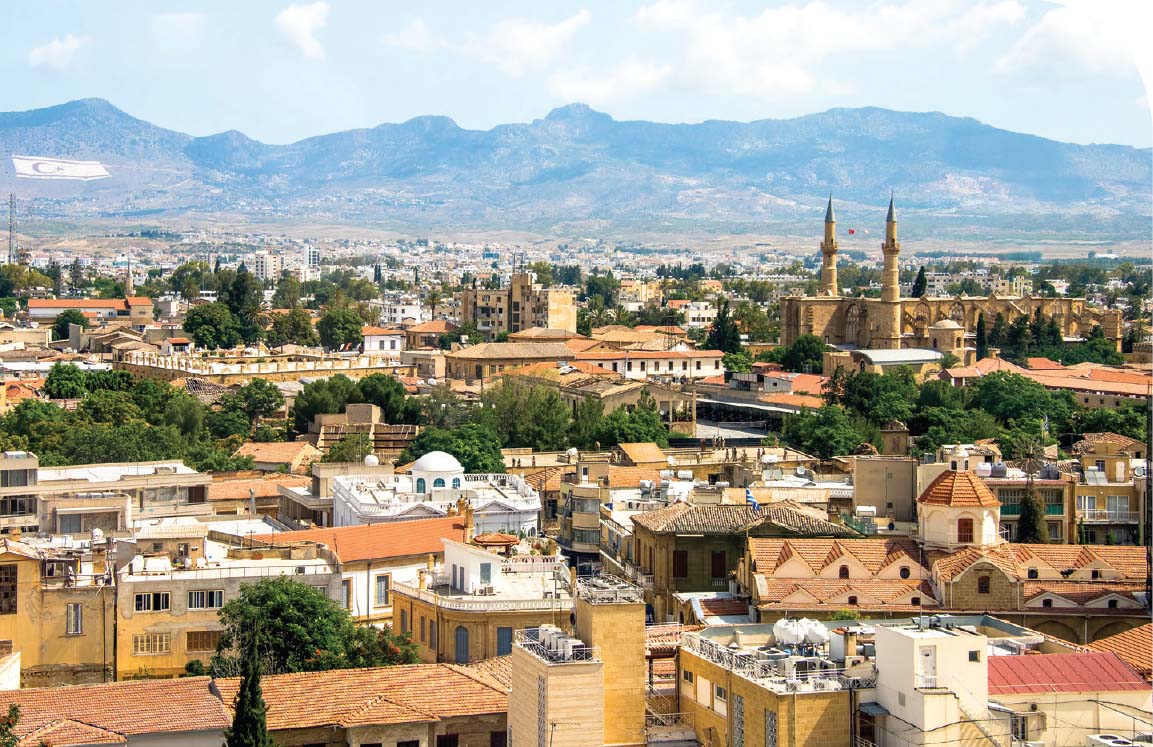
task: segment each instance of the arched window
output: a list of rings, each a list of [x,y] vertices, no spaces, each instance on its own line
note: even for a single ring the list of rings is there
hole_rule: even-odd
[[[461,485],[461,479],[458,477],[453,477],[451,487],[454,489],[459,489]]]
[[[446,484],[444,478],[435,478],[433,484],[433,488],[444,488]]]
[[[418,478],[416,482],[416,493],[422,494],[426,492],[426,480],[423,478]]]
[[[979,594],[987,594],[991,593],[991,580],[989,576],[980,576],[978,579],[978,586],[977,590]]]
[[[911,574],[910,568],[907,566],[902,566],[899,572],[900,578],[904,579],[908,579]]]
[[[972,543],[974,534],[973,518],[962,518],[957,520],[957,541],[960,543]]]
[[[839,569],[839,579],[847,579],[850,577],[848,565],[842,565]]]
[[[849,596],[848,599],[848,604],[852,606],[854,606],[858,604],[858,597],[856,596]]]

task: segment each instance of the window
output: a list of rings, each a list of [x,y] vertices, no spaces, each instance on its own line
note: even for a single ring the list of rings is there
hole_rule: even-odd
[[[489,747],[507,747],[508,743],[508,734],[504,731],[495,731],[490,732]]]
[[[0,565],[0,614],[15,614],[17,610],[17,565]]]
[[[492,564],[489,562],[482,562],[479,567],[480,571],[480,584],[485,585],[492,583]]]
[[[718,685],[714,686],[714,695],[716,700],[723,702],[727,702],[727,692],[725,688]]]
[[[848,579],[850,576],[849,569],[847,565],[843,565],[839,567],[838,574],[839,579]]]
[[[170,609],[170,594],[167,592],[153,592],[149,593],[137,593],[134,597],[134,608],[136,612],[149,612],[166,611]]]
[[[418,478],[416,482],[416,492],[422,494],[426,493],[426,486],[427,484],[425,478]],[[478,376],[479,379],[479,373]]]
[[[1029,568],[1027,571],[1027,575],[1028,579],[1033,580],[1038,579],[1039,575],[1038,569],[1034,568]]]
[[[407,740],[405,741],[399,741],[396,743],[396,747],[420,747],[420,740]]]
[[[81,604],[77,603],[69,603],[66,607],[66,635],[74,636],[83,634],[83,609]]]
[[[854,606],[858,604],[858,597],[856,596],[849,596],[848,599],[848,604],[852,606]]]
[[[777,712],[765,708],[764,715],[764,747],[778,747],[778,731]]]
[[[512,649],[513,631],[513,627],[497,627],[496,632],[496,655],[499,656],[510,654]]]
[[[1060,543],[1062,540],[1062,526],[1058,523],[1047,523],[1049,541],[1052,543]]]
[[[988,576],[978,576],[977,591],[980,594],[989,594],[990,592],[991,578]]]
[[[221,631],[188,631],[186,635],[186,650],[191,652],[194,651],[200,651],[207,652],[216,650],[220,640],[221,635]]]
[[[917,606],[921,605],[921,598],[918,596],[916,596],[911,598],[911,604]]]
[[[422,643],[426,641],[426,618],[422,616],[420,619],[419,634],[419,639]]]
[[[1053,601],[1051,598],[1047,598],[1042,601],[1042,607],[1047,608],[1051,608],[1053,605]]]
[[[344,609],[351,609],[352,594],[351,593],[351,582],[348,578],[341,581],[341,604]]]
[[[458,477],[453,477],[451,484],[452,489],[459,489],[461,485],[461,479]]]
[[[688,554],[686,550],[674,550],[673,555],[673,577],[677,579],[683,579],[688,577]]]
[[[444,488],[446,485],[444,478],[436,478],[433,482],[433,488]]]
[[[968,653],[968,662],[981,662],[980,654],[980,650],[970,650]]]
[[[1095,570],[1091,570],[1091,580],[1100,580],[1101,574],[1099,570],[1093,569]]]
[[[716,579],[721,579],[727,577],[727,559],[725,550],[714,550],[711,554],[711,578]]]
[[[579,529],[573,529],[573,542],[578,544],[595,545],[599,545],[600,535],[599,530]]]
[[[455,734],[448,734],[446,735],[437,735],[436,740],[436,747],[459,747],[459,737]]]
[[[899,571],[900,579],[908,579],[911,574],[910,568],[907,566],[902,566]]]
[[[139,634],[133,635],[132,642],[133,655],[142,655],[165,654],[170,653],[171,635],[166,633],[158,634]]]
[[[957,541],[960,543],[973,543],[973,520],[970,518],[962,518],[957,520]]]
[[[438,632],[436,620],[429,620],[429,631],[430,647],[435,650],[438,648]]]
[[[391,578],[389,574],[380,574],[375,577],[375,599],[374,597],[375,606],[387,606],[391,604],[390,593],[390,582]]]
[[[223,590],[199,590],[188,592],[188,601],[187,605],[189,610],[212,609],[220,609],[223,605]]]
[[[683,671],[682,675],[683,681],[691,683],[694,681],[693,671]]]
[[[400,633],[406,633],[410,632],[409,628],[408,611],[409,610],[403,609],[400,612]]]
[[[1118,608],[1118,599],[1109,599],[1107,603],[1107,608],[1114,609]]]

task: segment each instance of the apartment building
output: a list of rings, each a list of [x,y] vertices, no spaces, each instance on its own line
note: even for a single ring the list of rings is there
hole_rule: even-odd
[[[251,265],[248,269],[255,277],[263,282],[269,282],[278,280],[284,267],[283,259],[281,254],[264,251],[259,251],[250,256]]]
[[[449,378],[467,381],[476,381],[500,375],[505,372],[536,364],[548,364],[558,366],[573,360],[576,354],[562,342],[488,342],[461,348],[444,354],[446,374]]]
[[[416,584],[392,582],[394,629],[410,634],[418,649],[421,661],[463,664],[512,652],[514,630],[567,623],[573,608],[573,588],[569,570],[562,556],[519,555],[504,557],[478,547],[444,538],[444,563],[421,573]]]
[[[1090,544],[1138,544],[1145,511],[1145,479],[1135,479],[1134,461],[1146,466],[1146,460],[1135,460],[1134,452],[1146,448],[1138,442],[1136,447],[1129,443],[1107,440],[1092,442],[1080,442],[1078,450],[1079,476],[1073,487],[1076,507],[1076,535],[1083,535],[1084,542]]]
[[[51,323],[61,313],[67,310],[77,310],[89,318],[102,321],[126,321],[135,326],[142,326],[153,322],[153,303],[150,298],[133,296],[121,299],[29,299],[27,309],[29,321]]]
[[[533,282],[532,274],[514,272],[507,287],[499,289],[468,288],[461,293],[461,322],[473,322],[488,339],[494,339],[498,334],[519,332],[532,327],[539,327],[576,332],[576,310],[573,289],[565,287],[546,288]]]
[[[576,353],[573,357],[577,362],[593,364],[614,372],[629,380],[697,380],[724,375],[723,352],[714,350],[685,350],[648,351],[625,350],[615,351],[592,351]]]

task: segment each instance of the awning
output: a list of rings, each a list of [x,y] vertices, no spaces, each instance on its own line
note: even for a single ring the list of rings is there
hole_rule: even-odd
[[[57,514],[76,514],[99,513],[118,513],[122,511],[122,506],[85,506],[83,507],[58,507],[54,509]]]
[[[890,714],[883,706],[876,702],[867,702],[859,704],[860,711],[872,717],[885,716]]]

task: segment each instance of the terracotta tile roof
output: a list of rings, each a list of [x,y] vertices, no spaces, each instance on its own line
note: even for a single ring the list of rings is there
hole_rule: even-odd
[[[458,329],[455,325],[443,320],[434,320],[420,323],[409,327],[406,331],[410,333],[427,334],[444,334]]]
[[[1089,643],[1088,648],[1100,652],[1113,652],[1132,667],[1147,680],[1153,678],[1153,622]]]
[[[601,342],[593,339],[579,338],[568,339],[564,344],[567,348],[574,353],[584,351],[599,346]]]
[[[944,373],[950,378],[976,378],[982,375],[981,370],[973,366],[968,367],[958,367],[945,369]]]
[[[565,471],[566,466],[551,467],[529,474],[525,475],[524,479],[531,487],[539,493],[560,491],[561,485],[561,478]]]
[[[127,743],[127,737],[123,734],[72,719],[60,719],[48,723],[25,734],[17,743],[17,747],[37,747],[44,745],[65,747],[72,745],[120,744]]]
[[[14,690],[5,694],[6,701],[20,706],[21,716],[17,729],[22,736],[53,722],[72,720],[100,729],[129,736],[168,732],[180,732],[222,729],[230,725],[231,718],[221,701],[211,690],[211,679],[206,676],[176,679],[127,681],[107,684]]]
[[[758,608],[773,607],[783,607],[793,609],[809,609],[851,607],[859,609],[898,611],[913,611],[922,607],[939,607],[930,583],[926,581],[895,579],[833,579],[827,578],[793,579],[767,578],[757,586],[757,604]],[[850,603],[850,597],[856,597],[856,603]],[[919,605],[912,600],[920,598]]]
[[[840,565],[842,557],[852,557],[870,573],[875,574],[899,561],[915,569],[919,562],[919,547],[913,539],[901,537],[885,538],[829,539],[749,538],[749,547],[758,574],[773,575],[777,568],[793,557],[798,557],[815,573],[819,573],[833,563]],[[928,575],[926,566],[922,575]]]
[[[818,409],[824,405],[825,401],[820,397],[803,394],[796,394],[781,392],[775,392],[759,396],[758,400],[764,403],[806,409]]]
[[[492,342],[479,344],[446,353],[444,357],[459,360],[475,360],[544,359],[562,361],[571,359],[575,353],[563,343],[551,342]]]
[[[1020,374],[1024,374],[1028,373],[1028,369],[1023,368],[1003,359],[997,358],[985,358],[976,362],[975,367],[984,375],[998,371],[1006,371]]]
[[[736,616],[747,615],[749,611],[749,607],[747,603],[741,599],[731,597],[715,598],[702,598],[698,600],[705,615],[712,616]]]
[[[128,306],[149,306],[153,304],[152,299],[145,297],[138,297],[134,296],[132,297],[126,297],[124,300]]]
[[[670,506],[638,514],[631,517],[633,523],[652,532],[662,534],[698,534],[715,535],[734,534],[766,524],[773,525],[795,534],[819,536],[857,536],[856,532],[848,527],[815,517],[810,511],[796,505],[784,502],[761,506],[759,511],[748,505],[725,505],[709,504],[695,505],[679,502]]]
[[[405,334],[405,331],[397,328],[388,328],[373,326],[364,326],[361,330],[362,336],[401,336]]]
[[[1023,586],[1022,594],[1025,601],[1029,601],[1046,594],[1052,593],[1079,605],[1083,605],[1103,597],[1118,595],[1133,600],[1135,595],[1144,592],[1145,588],[1144,582],[1096,580],[1090,581],[1049,581],[1026,582]]]
[[[507,691],[511,690],[512,674],[512,655],[506,655],[477,661],[464,666],[480,677],[490,679],[495,685]]]
[[[1044,357],[1030,357],[1025,359],[1026,367],[1033,370],[1050,369],[1062,369],[1065,367],[1060,363]]]
[[[441,538],[465,542],[465,524],[461,517],[443,517],[431,519],[331,528],[323,528],[263,535],[255,535],[255,539],[267,542],[306,541],[324,544],[334,551],[343,563],[441,553],[445,550]]]
[[[645,633],[646,637],[646,651],[651,652],[675,652],[680,646],[683,632],[695,632],[703,629],[707,626],[701,625],[658,624],[646,627]]]
[[[639,466],[631,466],[609,465],[609,486],[613,488],[628,487],[639,487],[642,480],[660,480],[660,470],[667,468],[667,464],[663,465]]]
[[[1063,692],[1088,693],[1131,691],[1147,691],[1149,686],[1139,674],[1115,654],[1107,653],[1075,653],[1026,656],[988,656],[988,691],[990,696]]]
[[[250,478],[217,480],[210,484],[208,490],[208,501],[218,501],[248,499],[252,490],[255,498],[271,497],[279,495],[279,487],[308,487],[311,483],[311,479],[303,476],[270,474],[257,478]]]
[[[310,455],[319,457],[321,453],[317,448],[308,442],[298,441],[284,442],[249,442],[244,444],[235,452],[233,456],[247,456],[252,458],[255,462],[291,464],[301,458]]]
[[[27,305],[29,309],[44,308],[101,308],[120,309],[128,307],[124,299],[29,299]]]
[[[918,503],[933,505],[961,507],[1000,507],[1000,503],[994,494],[982,480],[970,471],[947,470],[939,475],[922,493],[917,499]]]
[[[1107,443],[1116,445],[1127,451],[1140,450],[1144,448],[1143,442],[1114,432],[1099,432],[1097,433],[1084,433],[1081,441],[1074,444],[1071,450],[1073,454],[1080,454],[1093,453],[1093,447],[1099,443]]]
[[[261,681],[264,698],[268,707],[267,718],[269,730],[433,722],[443,718],[508,712],[508,693],[488,677],[479,675],[463,667],[441,664],[419,664],[378,668],[324,671],[265,676]],[[239,677],[216,680],[223,701],[231,707],[235,700],[240,682]]]
[[[622,443],[617,446],[631,462],[637,465],[658,462],[662,464],[667,464],[667,457],[663,450],[653,442],[642,442],[640,443]]]

